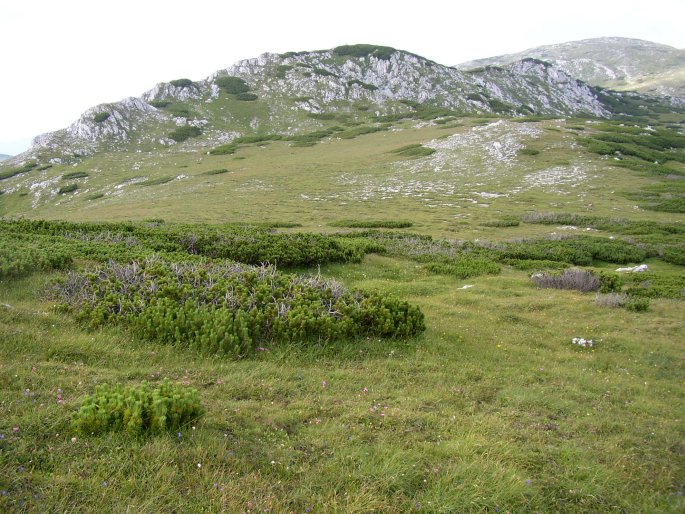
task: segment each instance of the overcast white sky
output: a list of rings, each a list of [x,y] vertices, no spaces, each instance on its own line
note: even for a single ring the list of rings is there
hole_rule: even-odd
[[[681,0],[575,0],[568,2],[530,0],[488,1],[428,0],[409,2],[400,0],[282,1],[136,0],[4,0],[0,7],[0,153],[16,154],[26,149],[34,135],[66,127],[91,106],[141,94],[157,83],[183,77],[198,80],[241,59],[254,57],[264,52],[325,49],[343,44],[374,43],[407,50],[447,65],[483,57],[520,51],[535,46],[601,36],[633,37],[685,48],[685,3]]]

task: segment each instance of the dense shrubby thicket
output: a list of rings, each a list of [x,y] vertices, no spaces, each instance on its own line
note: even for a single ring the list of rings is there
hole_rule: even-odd
[[[423,315],[419,309],[393,297],[349,291],[336,282],[324,280],[319,276],[305,277],[280,273],[272,266],[255,267],[234,263],[170,263],[158,258],[123,265],[112,262],[89,273],[71,273],[55,290],[56,297],[81,320],[95,326],[110,323],[124,322],[135,328],[137,334],[146,339],[190,348],[204,353],[243,356],[252,352],[256,347],[266,343],[314,340],[335,340],[360,336],[405,337],[414,335],[424,330]]]
[[[596,127],[599,131],[588,137],[578,139],[592,153],[613,157],[610,164],[654,175],[669,176],[685,175],[683,164],[685,160],[685,134],[666,128],[656,128],[645,126],[604,123]],[[656,188],[644,188],[644,193],[631,193],[625,195],[640,202],[643,208],[666,212],[685,212],[685,192],[682,185],[670,181]]]
[[[136,435],[147,433],[153,434],[174,431],[198,419],[203,413],[197,390],[165,382],[153,389],[146,382],[137,388],[105,385],[98,386],[94,395],[86,397],[80,408],[72,417],[72,426],[79,433],[86,435],[96,435],[110,431],[123,431]]]
[[[177,128],[168,134],[168,137],[172,139],[177,142],[182,142],[192,137],[197,137],[202,134],[202,130],[198,127],[189,125],[185,125]]]
[[[367,44],[357,44],[355,45],[345,45],[339,46],[333,49],[334,55],[356,57],[365,57],[372,55],[383,60],[389,60],[392,55],[396,51],[394,48],[383,46]]]
[[[50,242],[37,240],[27,241],[18,237],[1,237],[0,242],[0,278],[14,278],[38,271],[66,268],[72,264],[71,253],[63,248],[53,246]]]
[[[42,247],[52,248],[60,254],[103,262],[111,259],[120,262],[126,262],[160,253],[175,261],[190,261],[202,256],[218,259],[229,259],[251,264],[271,263],[283,267],[295,267],[329,263],[360,262],[365,253],[382,250],[378,243],[361,239],[354,240],[332,236],[307,233],[279,234],[272,231],[270,227],[250,226],[165,225],[145,223],[75,223],[39,220],[17,220],[0,223],[0,241],[10,238],[18,253],[38,241]]]

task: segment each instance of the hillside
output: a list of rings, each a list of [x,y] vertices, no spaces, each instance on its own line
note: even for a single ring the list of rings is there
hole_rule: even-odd
[[[464,70],[487,66],[503,66],[529,57],[549,62],[570,75],[592,85],[619,90],[627,90],[659,95],[685,97],[685,50],[643,40],[615,37],[604,37],[542,46],[528,49],[521,52],[470,61],[459,64],[455,67]]]
[[[199,82],[182,79],[158,85],[140,97],[94,107],[68,128],[37,138],[32,150],[0,166],[0,512],[217,512],[465,512],[645,512],[685,512],[685,401],[683,348],[685,285],[685,114],[663,99],[588,86],[545,61],[533,58],[463,72],[390,48],[359,45],[327,51],[267,54],[220,71]]]
[[[609,116],[611,111],[598,100],[592,90],[559,70],[534,62],[512,64],[496,73],[462,72],[403,51],[369,45],[353,45],[326,51],[270,54],[239,62],[198,82],[182,79],[158,85],[140,97],[92,107],[66,129],[37,137],[28,155],[41,159],[58,158],[71,154],[90,155],[97,151],[124,150],[159,150],[189,139],[179,147],[207,148],[230,141],[240,135],[266,133],[293,134],[321,129],[327,119],[351,126],[407,116],[424,118],[450,114],[494,114],[511,115],[520,114]]]
[[[7,159],[11,157],[12,157],[12,156],[5,154],[0,154],[0,161],[6,160]]]
[[[673,107],[652,98],[590,87],[544,61],[529,58],[504,66],[465,71],[449,68],[407,52],[371,45],[352,45],[324,51],[267,54],[237,63],[198,82],[182,79],[159,84],[139,97],[93,107],[67,128],[36,137],[31,150],[0,163],[0,191],[4,192],[0,213],[11,214],[47,212],[57,205],[64,216],[74,201],[88,201],[90,206],[116,204],[125,199],[135,203],[153,191],[143,186],[166,185],[162,191],[177,191],[175,199],[185,187],[198,191],[188,180],[196,171],[204,173],[234,168],[233,158],[239,148],[272,143],[278,148],[286,147],[291,154],[315,155],[319,152],[302,150],[323,143],[341,141],[332,148],[345,147],[345,141],[372,134],[398,142],[428,139],[405,132],[423,127],[453,128],[462,125],[459,120],[470,117],[492,119],[531,116],[572,116],[608,118],[618,115],[640,116],[669,111]],[[397,158],[391,155],[380,159],[386,161]]]

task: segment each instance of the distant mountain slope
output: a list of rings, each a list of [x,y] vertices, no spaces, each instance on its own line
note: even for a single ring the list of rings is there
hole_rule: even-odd
[[[10,155],[4,154],[0,154],[0,161],[5,160],[11,157]]]
[[[615,37],[604,37],[536,47],[517,53],[498,56],[461,63],[455,67],[463,70],[492,65],[502,66],[526,58],[533,58],[550,62],[570,75],[590,84],[620,90],[633,90],[651,94],[685,97],[685,50],[643,40]]]
[[[348,126],[391,121],[408,113],[423,120],[451,114],[504,115],[523,115],[528,114],[610,116],[611,111],[594,90],[558,69],[541,62],[527,61],[511,64],[497,70],[463,71],[441,65],[411,53],[374,45],[350,45],[322,51],[269,54],[239,62],[198,82],[182,79],[159,84],[142,96],[93,107],[67,128],[37,137],[30,152],[12,159],[12,165],[30,159],[60,163],[72,156],[83,156],[105,151],[151,151],[171,148],[182,149],[211,148],[248,134],[295,134],[320,129],[332,122]]]

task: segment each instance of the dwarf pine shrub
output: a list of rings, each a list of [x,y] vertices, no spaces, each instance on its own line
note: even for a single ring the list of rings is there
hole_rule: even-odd
[[[626,309],[635,312],[644,312],[648,310],[650,302],[649,298],[645,297],[629,297],[627,301],[623,305]]]
[[[57,192],[59,195],[65,194],[76,191],[78,188],[78,184],[74,183],[68,185],[60,187]]]
[[[180,386],[167,381],[154,388],[145,383],[137,387],[110,386],[106,384],[98,386],[94,394],[85,398],[80,408],[72,417],[72,426],[78,433],[86,435],[96,435],[111,431],[124,431],[132,435],[155,434],[176,430],[198,419],[203,413],[197,390]]]
[[[168,134],[168,137],[172,139],[177,142],[182,142],[192,137],[196,137],[202,134],[202,130],[198,127],[193,126],[189,125],[185,125],[177,128]]]
[[[47,243],[28,241],[24,238],[15,239],[11,237],[4,237],[0,242],[0,278],[19,277],[37,271],[67,268],[72,264],[72,258],[69,251],[58,246]]]
[[[238,77],[232,76],[223,76],[215,79],[215,84],[220,88],[228,93],[233,94],[237,94],[244,93],[248,92],[250,88],[244,80]]]
[[[169,263],[156,257],[145,261],[122,265],[112,262],[89,273],[71,273],[55,291],[63,306],[73,311],[79,319],[94,327],[109,323],[123,323],[131,327],[140,338],[191,349],[202,353],[235,356],[245,356],[264,343],[318,340],[337,340],[356,337],[409,337],[425,330],[423,314],[418,308],[389,295],[370,294],[347,290],[337,282],[325,280],[318,276],[299,276],[280,273],[272,266],[251,266],[234,263],[216,264],[203,262]]]
[[[110,113],[106,112],[99,112],[94,115],[93,121],[97,123],[101,123],[105,121],[110,117]]]

